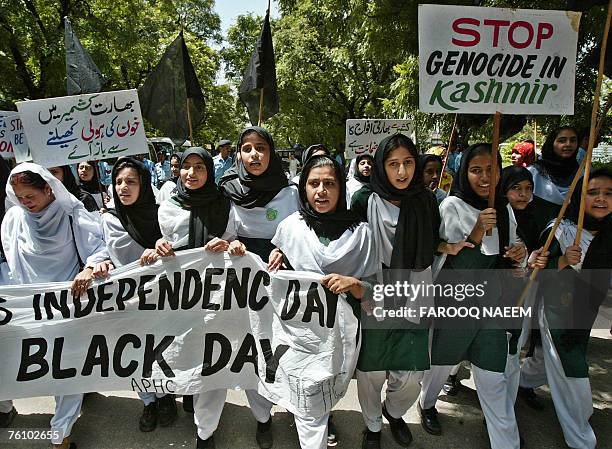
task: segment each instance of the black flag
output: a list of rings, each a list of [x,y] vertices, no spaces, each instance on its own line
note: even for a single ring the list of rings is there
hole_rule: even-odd
[[[75,95],[100,92],[104,83],[104,80],[99,70],[87,52],[82,46],[78,38],[74,33],[69,18],[65,16],[65,54],[67,78],[67,95]]]
[[[277,89],[275,66],[275,62],[269,16],[269,9],[268,9],[256,47],[254,52],[245,71],[244,76],[239,91],[240,98],[247,108],[250,120],[252,124],[258,124],[260,115],[260,105],[262,90],[263,87],[263,110],[261,116],[261,122],[271,117],[279,111],[279,101]]]
[[[142,114],[153,126],[162,131],[167,136],[182,144],[190,135],[190,121],[194,129],[202,120],[204,116],[205,100],[185,43],[182,30],[175,40],[169,46],[158,64],[147,78],[144,84],[138,91]],[[189,102],[189,115],[186,109]]]

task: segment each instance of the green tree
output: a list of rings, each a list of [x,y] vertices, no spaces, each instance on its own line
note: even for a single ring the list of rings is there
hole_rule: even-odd
[[[220,43],[220,19],[213,9],[215,0],[172,1],[168,0],[89,0],[85,2],[72,0],[0,0],[0,63],[4,69],[0,80],[0,109],[13,109],[15,101],[65,95],[64,27],[63,16],[70,16],[75,32],[107,80],[103,90],[138,88],[159,60],[168,44],[176,37],[181,26],[185,29],[186,42],[199,79],[207,100],[206,118],[197,130],[195,138],[209,140],[223,133],[226,128],[235,128],[234,108],[227,109],[226,105],[232,96],[228,88],[215,86],[215,79],[221,62],[220,55],[209,44]]]

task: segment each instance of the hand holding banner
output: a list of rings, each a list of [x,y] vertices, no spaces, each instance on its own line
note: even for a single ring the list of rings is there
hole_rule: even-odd
[[[329,411],[346,391],[358,358],[358,321],[346,300],[323,288],[320,283],[321,275],[291,271],[268,273],[261,259],[251,254],[241,257],[205,252],[201,248],[182,252],[144,268],[136,262],[113,271],[110,277],[93,285],[80,299],[70,296],[70,283],[57,283],[0,287],[0,337],[3,347],[0,368],[0,400],[47,395],[58,395],[94,391],[132,390],[165,393],[192,394],[223,388],[257,389],[264,397],[298,415],[321,416]]]

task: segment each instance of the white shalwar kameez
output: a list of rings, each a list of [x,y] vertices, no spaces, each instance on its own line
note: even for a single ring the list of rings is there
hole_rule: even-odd
[[[110,213],[104,213],[102,216],[103,231],[108,253],[113,264],[117,268],[128,264],[140,259],[145,249],[129,235],[129,233],[125,230],[118,217]],[[156,398],[160,398],[166,395],[162,393],[144,392],[138,392],[138,395],[143,402],[145,406],[155,402]]]
[[[397,419],[401,418],[418,399],[420,390],[420,383],[423,377],[423,371],[392,370],[388,371],[363,371],[356,369],[358,396],[365,424],[370,432],[380,432],[382,428],[382,416],[381,393],[386,379],[387,385],[384,402],[386,410],[392,417]],[[400,207],[380,197],[377,193],[373,191],[368,200],[367,217],[373,232],[379,263],[390,267]],[[421,272],[412,274],[427,283],[432,282],[432,275],[431,266]],[[417,283],[416,279],[411,278],[411,281]]]
[[[337,274],[359,278],[366,277],[374,274],[379,269],[379,264],[370,227],[368,223],[361,223],[353,230],[346,230],[338,239],[331,241],[326,245],[322,242],[313,230],[309,228],[299,212],[295,212],[280,223],[271,242],[282,251],[294,270],[314,272],[322,274]],[[321,416],[311,416],[295,415],[295,421],[302,449],[323,449],[327,447],[327,428],[329,416],[329,412]],[[357,350],[355,359],[351,366],[356,366],[359,350]]]
[[[471,368],[480,404],[485,416],[490,441],[492,449],[519,449],[520,439],[514,411],[514,405],[518,390],[520,374],[520,349],[513,355],[508,353],[504,373],[481,369],[472,363]],[[476,223],[480,211],[456,196],[448,196],[440,205],[441,222],[439,238],[452,244],[467,239]],[[428,409],[435,406],[439,394],[448,377],[459,365],[432,365],[430,370],[426,371],[422,382],[420,402],[421,409]],[[491,236],[484,235],[481,244],[481,252],[486,255],[499,254],[499,239],[498,228],[494,227]],[[517,235],[517,222],[511,207],[508,203],[509,225],[509,245],[514,245],[520,241]],[[522,333],[519,339],[518,348],[521,348],[526,334]],[[441,268],[445,260],[444,256],[435,263]]]
[[[226,399],[227,389],[216,389],[193,395],[194,421],[197,427],[197,434],[203,441],[211,437],[218,426]],[[189,227],[190,211],[182,208],[171,200],[166,200],[161,203],[158,212],[158,216],[162,237],[166,240],[175,248],[182,248],[187,246],[189,241]],[[227,227],[221,238],[228,241],[233,241],[236,237],[236,226],[234,213],[230,210]]]
[[[10,283],[21,284],[70,281],[80,272],[79,257],[87,267],[108,259],[99,216],[88,212],[79,200],[69,193],[63,185],[49,172],[37,164],[23,163],[12,170],[11,175],[27,171],[39,174],[51,188],[56,199],[42,211],[37,213],[28,212],[24,206],[13,207],[7,211],[2,224],[2,241],[10,274]],[[50,423],[51,429],[57,433],[52,440],[52,444],[59,444],[71,434],[71,430],[79,415],[84,394],[55,396],[56,404],[55,413]],[[15,204],[19,204],[13,189],[9,182],[6,190],[8,198]],[[10,408],[7,401],[2,405],[2,409]]]

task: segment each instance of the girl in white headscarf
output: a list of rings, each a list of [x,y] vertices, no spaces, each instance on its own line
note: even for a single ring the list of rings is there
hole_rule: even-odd
[[[26,284],[52,282],[63,282],[73,279],[72,294],[78,296],[85,292],[93,278],[93,273],[99,263],[108,258],[99,217],[87,211],[81,202],[68,192],[66,188],[45,168],[33,163],[22,163],[10,172],[6,195],[12,203],[19,205],[7,211],[1,226],[2,243],[9,270],[10,282],[14,284]],[[70,440],[69,436],[80,412],[83,394],[56,396],[56,410],[50,424],[54,433],[53,448],[66,449],[76,446]]]

